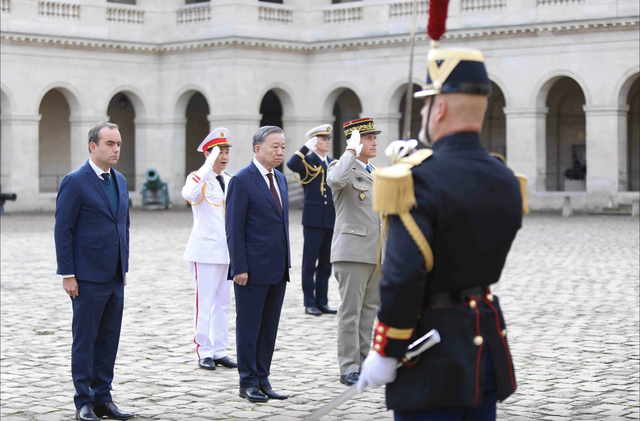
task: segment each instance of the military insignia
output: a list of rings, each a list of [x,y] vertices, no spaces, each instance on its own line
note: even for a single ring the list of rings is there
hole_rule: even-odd
[[[364,192],[361,192],[359,195],[360,200],[363,201],[365,200],[366,196]]]
[[[224,132],[220,132],[219,134],[219,138],[225,138],[225,136]]]

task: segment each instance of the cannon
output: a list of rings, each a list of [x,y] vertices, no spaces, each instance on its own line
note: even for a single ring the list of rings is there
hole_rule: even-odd
[[[162,181],[158,173],[155,169],[151,168],[146,171],[145,175],[147,182],[144,183],[142,190],[142,205],[144,210],[151,210],[168,209],[170,203],[167,184]]]
[[[5,215],[4,206],[5,201],[9,200],[10,201],[16,201],[17,199],[17,194],[13,193],[0,193],[0,215]]]

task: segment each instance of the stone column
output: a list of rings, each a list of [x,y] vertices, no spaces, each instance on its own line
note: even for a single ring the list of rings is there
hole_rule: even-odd
[[[2,117],[2,163],[3,181],[2,192],[17,193],[17,202],[5,202],[5,210],[38,210],[46,207],[39,203],[39,156],[38,152],[40,115],[11,115]]]
[[[240,114],[226,115],[221,115],[217,114],[209,116],[210,130],[220,126],[228,128],[231,133],[231,141],[232,147],[230,151],[230,159],[228,167],[228,171],[233,174],[250,163],[253,157],[252,138],[254,133],[260,126],[260,122],[262,118],[261,114],[248,114],[244,115]],[[184,160],[184,154],[182,159]]]
[[[150,157],[148,162],[157,169],[163,181],[167,183],[172,206],[176,206],[180,207],[185,202],[181,195],[181,190],[184,184],[186,177],[185,159],[186,153],[186,130],[187,118],[176,118],[169,120],[165,120],[158,126],[160,130],[152,147],[147,147]]]
[[[375,159],[372,160],[374,164],[379,167],[392,165],[390,159],[386,156],[384,152],[387,146],[393,141],[398,140],[399,127],[402,114],[398,112],[399,113],[379,114],[374,114],[370,116],[373,118],[376,129],[382,132],[378,137],[377,155]]]
[[[546,165],[546,116],[549,109],[529,108],[505,108],[504,111],[506,119],[506,153],[509,167],[516,172],[525,174],[528,178],[528,191],[545,191]]]
[[[134,120],[135,134],[135,192],[131,192],[131,196],[134,206],[141,205],[141,193],[143,185],[146,181],[146,171],[150,168],[156,169],[162,180],[168,184],[169,191],[171,191],[172,181],[164,178],[171,175],[171,161],[174,157],[171,156],[172,138],[163,136],[162,127],[158,121],[154,119],[147,119],[137,118]]]
[[[629,106],[584,106],[586,120],[587,192],[598,202],[617,196],[621,186],[626,186],[626,154],[626,125],[626,118]],[[625,127],[622,131],[620,125]]]
[[[70,157],[71,169],[72,171],[84,164],[90,155],[88,147],[88,132],[96,123],[103,121],[108,121],[108,116],[105,115],[101,116],[74,116],[70,117]]]

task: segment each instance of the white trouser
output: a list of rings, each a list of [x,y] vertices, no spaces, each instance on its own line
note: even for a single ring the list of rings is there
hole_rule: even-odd
[[[231,281],[227,281],[228,269],[228,264],[213,264],[190,262],[190,270],[196,291],[196,298],[194,310],[195,333],[194,340],[197,355],[200,360],[209,357],[216,359],[225,357],[228,344],[229,316],[231,301]]]

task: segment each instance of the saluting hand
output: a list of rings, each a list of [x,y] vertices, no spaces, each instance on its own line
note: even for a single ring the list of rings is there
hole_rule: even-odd
[[[313,152],[315,151],[318,140],[316,136],[314,136],[305,143],[305,146],[310,150],[308,151]]]
[[[63,288],[68,295],[72,298],[76,298],[79,294],[77,281],[75,277],[70,277],[68,278],[63,278]]]
[[[358,130],[354,130],[352,133],[347,145],[346,150],[349,151],[351,150],[357,156],[355,157],[359,157],[362,150],[363,146],[360,142],[361,142],[361,138],[360,134]]]
[[[205,164],[212,169],[220,153],[220,149],[217,145],[215,147],[211,149],[209,156],[207,158]]]
[[[247,284],[248,280],[248,272],[246,272],[236,275],[234,275],[234,277],[233,281],[237,284],[243,286]]]

